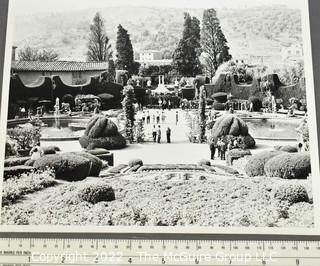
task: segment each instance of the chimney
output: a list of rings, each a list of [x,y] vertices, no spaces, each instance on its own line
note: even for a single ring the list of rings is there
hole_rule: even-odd
[[[12,46],[12,62],[15,62],[16,60],[16,52],[17,46]]]

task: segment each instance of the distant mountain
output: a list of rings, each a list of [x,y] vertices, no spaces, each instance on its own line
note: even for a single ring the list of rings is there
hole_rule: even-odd
[[[89,26],[95,14],[98,10],[105,19],[107,33],[113,44],[114,50],[117,28],[119,23],[129,31],[135,52],[146,49],[156,49],[170,55],[181,37],[183,25],[183,13],[188,12],[202,20],[203,9],[175,9],[140,7],[111,7],[102,9],[91,9],[83,11],[77,11],[66,13],[41,13],[31,16],[16,16],[14,40],[19,49],[27,45],[39,48],[50,48],[55,50],[60,54],[60,59],[69,60],[85,60],[86,48]],[[256,39],[271,40],[283,46],[298,42],[301,43],[301,18],[298,10],[288,9],[282,6],[267,7],[243,9],[225,9],[217,10],[221,24],[229,43],[232,53],[239,54],[250,43],[254,43]]]

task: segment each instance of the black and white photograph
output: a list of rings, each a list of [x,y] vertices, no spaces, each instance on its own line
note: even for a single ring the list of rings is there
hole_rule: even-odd
[[[13,226],[86,226],[141,228],[175,227],[194,228],[314,228],[316,223],[314,191],[314,177],[319,177],[317,139],[314,128],[315,108],[313,82],[305,72],[313,67],[309,54],[311,44],[308,38],[309,26],[303,14],[307,7],[307,1],[287,0],[170,1],[124,0],[16,0],[10,2],[7,49],[8,86],[2,88],[1,135],[2,177],[1,224]]]

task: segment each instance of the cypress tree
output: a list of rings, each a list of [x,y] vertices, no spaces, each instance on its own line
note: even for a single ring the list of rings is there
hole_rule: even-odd
[[[127,140],[131,142],[134,140],[134,134],[133,130],[134,126],[134,119],[135,115],[134,102],[135,98],[134,89],[131,85],[126,85],[123,90],[124,98],[122,102],[123,110],[125,118],[125,132]]]
[[[202,28],[201,37],[201,44],[202,50],[205,60],[205,67],[208,74],[213,77],[219,65],[223,64],[222,63],[231,59],[231,55],[229,53],[229,48],[227,45],[227,41],[223,32],[221,28],[219,20],[217,17],[215,9],[208,9],[204,11],[203,16]]]
[[[194,76],[200,72],[200,63],[199,59],[200,49],[200,21],[195,17],[191,17],[189,13],[184,13],[184,27],[182,37],[179,42],[173,54],[173,68],[180,74],[184,76]]]
[[[116,44],[117,56],[116,65],[117,69],[126,70],[127,70],[130,76],[134,73],[136,72],[136,68],[137,66],[134,61],[134,56],[133,47],[130,39],[130,35],[128,34],[127,30],[122,27],[123,26],[119,24],[118,28]]]
[[[200,88],[199,101],[199,110],[198,108],[199,116],[199,127],[200,131],[199,142],[202,143],[205,141],[206,123],[205,109],[206,105],[206,92],[204,86],[201,86]]]
[[[90,26],[90,31],[88,44],[87,59],[89,61],[94,61],[99,62],[97,61],[109,62],[110,59],[112,59],[112,55],[111,44],[109,43],[109,39],[106,33],[103,19],[100,15],[98,11],[93,19],[93,23]]]

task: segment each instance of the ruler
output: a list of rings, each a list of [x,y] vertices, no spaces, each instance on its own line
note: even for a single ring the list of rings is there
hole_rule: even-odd
[[[256,240],[177,240],[171,239],[167,240],[155,239],[87,239],[45,238],[0,238],[0,266],[59,265],[147,265],[198,265],[202,266],[217,265],[272,265],[285,266],[300,265],[307,266],[311,265],[320,266],[320,241],[278,241],[268,240],[264,241]]]

